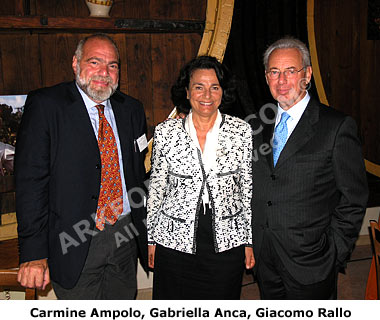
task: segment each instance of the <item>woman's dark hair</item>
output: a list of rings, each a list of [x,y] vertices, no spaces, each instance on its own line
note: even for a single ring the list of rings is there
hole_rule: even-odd
[[[201,69],[213,69],[215,72],[223,92],[222,101],[219,109],[222,111],[226,110],[235,100],[235,82],[234,78],[228,69],[219,62],[216,58],[209,56],[200,56],[188,62],[181,70],[178,79],[171,89],[171,99],[176,108],[178,113],[188,114],[191,108],[187,95],[186,89],[189,89],[190,78],[195,71]]]

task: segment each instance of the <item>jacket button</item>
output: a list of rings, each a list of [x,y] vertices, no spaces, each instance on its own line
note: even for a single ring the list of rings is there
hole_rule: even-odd
[[[91,198],[93,200],[98,200],[98,196],[93,195]]]
[[[267,204],[268,208],[270,206],[272,206],[272,202],[270,201],[268,201]]]
[[[276,180],[276,176],[273,174],[270,176],[272,180]]]
[[[96,167],[96,169],[101,169],[101,165],[99,164],[97,164]]]

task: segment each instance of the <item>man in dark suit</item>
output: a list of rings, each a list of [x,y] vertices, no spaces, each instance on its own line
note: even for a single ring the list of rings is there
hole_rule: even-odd
[[[137,254],[145,268],[147,251],[145,219],[146,215],[143,194],[145,171],[143,162],[146,149],[146,122],[143,107],[139,101],[118,91],[119,71],[119,54],[115,42],[105,34],[96,34],[81,40],[74,55],[72,65],[76,77],[76,81],[34,91],[28,95],[18,135],[15,160],[16,200],[20,254],[19,282],[26,287],[45,288],[51,279],[57,297],[61,299],[133,299],[136,294],[136,280]]]
[[[291,38],[284,38],[271,45],[264,54],[265,76],[272,95],[279,104],[273,110],[273,121],[267,121],[271,118],[266,114],[256,128],[255,145],[257,157],[253,164],[254,186],[253,208],[254,226],[253,230],[257,277],[262,299],[336,299],[337,274],[339,270],[345,267],[358,235],[365,212],[368,194],[365,169],[356,124],[352,118],[322,104],[310,97],[306,89],[311,79],[312,71],[308,49],[301,41]]]

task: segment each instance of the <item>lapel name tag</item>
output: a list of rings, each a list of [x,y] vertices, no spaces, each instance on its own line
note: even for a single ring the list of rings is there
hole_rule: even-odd
[[[148,147],[148,144],[147,139],[145,134],[144,134],[136,140],[138,147],[139,151],[141,152]]]

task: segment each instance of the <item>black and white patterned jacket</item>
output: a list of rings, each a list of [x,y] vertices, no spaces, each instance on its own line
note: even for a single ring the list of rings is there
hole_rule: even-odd
[[[212,211],[212,219],[214,246],[217,253],[242,245],[252,246],[251,209],[252,187],[252,130],[249,124],[235,117],[223,114],[218,137],[217,160],[216,169],[211,169],[207,176],[202,163],[200,150],[195,146],[185,128],[185,119],[170,119],[158,125],[155,130],[152,158],[152,168],[147,206],[148,214],[148,240],[151,245],[157,243],[169,248],[192,254],[196,253],[196,243],[195,239],[198,223],[198,215],[201,204],[204,188],[208,189]]]

